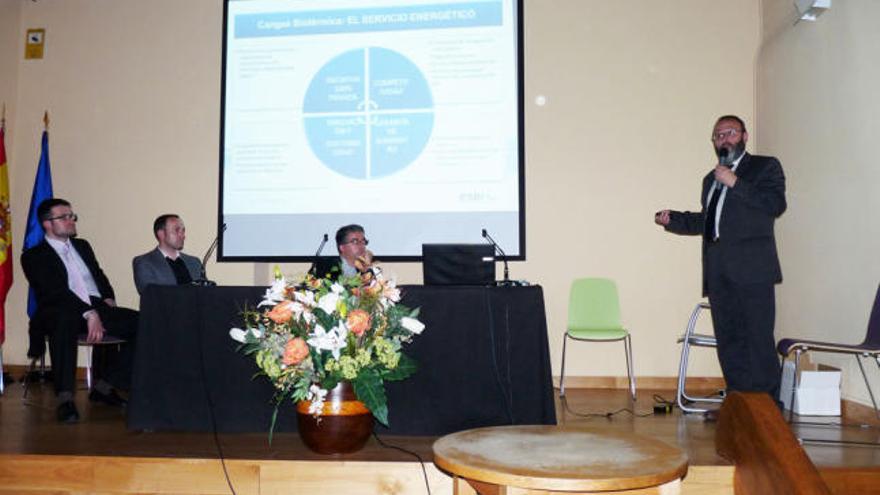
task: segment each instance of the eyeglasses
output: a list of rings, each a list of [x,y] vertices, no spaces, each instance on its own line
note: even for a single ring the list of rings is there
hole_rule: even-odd
[[[68,214],[64,214],[54,217],[47,218],[46,220],[52,221],[57,220],[65,220],[63,221],[71,220],[75,222],[78,221],[78,215],[74,213],[66,213]]]
[[[729,137],[735,137],[742,132],[737,129],[727,129],[727,130],[716,132],[712,134],[711,139],[714,141],[721,141],[726,139]]]
[[[370,243],[368,239],[360,239],[356,238],[348,241],[342,244],[362,245],[366,246]]]

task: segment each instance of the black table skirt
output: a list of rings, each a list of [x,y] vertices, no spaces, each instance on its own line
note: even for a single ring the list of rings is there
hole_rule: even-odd
[[[543,295],[541,287],[496,288],[403,286],[403,304],[421,307],[420,318],[427,326],[404,350],[420,364],[418,372],[406,381],[387,383],[390,427],[376,426],[379,433],[434,436],[476,427],[515,424],[556,424]],[[252,358],[236,351],[238,344],[229,337],[228,329],[241,325],[239,313],[247,305],[254,307],[265,291],[265,287],[150,287],[143,293],[130,403],[128,410],[128,428],[138,430],[211,431],[215,425],[219,432],[267,432],[274,406],[272,400],[274,389],[265,377],[253,377],[259,371]],[[296,416],[293,404],[284,404],[279,411],[275,431],[296,431]]]

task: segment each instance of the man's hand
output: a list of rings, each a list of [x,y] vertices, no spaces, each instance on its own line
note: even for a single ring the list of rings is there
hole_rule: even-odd
[[[373,262],[373,253],[367,249],[364,254],[356,259],[354,265],[357,270],[362,273],[366,272],[371,266]]]
[[[96,310],[90,310],[85,315],[87,322],[87,343],[98,343],[102,341],[105,331],[103,324]]]
[[[669,225],[670,221],[670,210],[661,210],[655,214],[654,220],[656,224],[663,226]]]
[[[111,298],[105,298],[104,301],[108,306],[112,307],[116,307],[117,305],[115,299]]]
[[[726,186],[732,188],[735,184],[737,180],[737,177],[733,171],[727,166],[718,164],[714,170],[714,176],[717,181]]]

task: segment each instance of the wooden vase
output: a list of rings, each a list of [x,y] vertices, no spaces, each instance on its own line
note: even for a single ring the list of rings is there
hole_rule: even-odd
[[[308,412],[312,401],[301,401],[297,403],[297,415],[299,434],[306,446],[319,454],[343,454],[356,452],[361,449],[369,438],[373,428],[373,417],[371,411],[356,397],[352,384],[344,380],[328,392],[320,415],[316,416]]]

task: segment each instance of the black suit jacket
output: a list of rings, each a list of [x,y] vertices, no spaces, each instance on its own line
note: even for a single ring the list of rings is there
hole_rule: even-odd
[[[785,179],[781,165],[775,157],[752,155],[746,153],[736,170],[737,182],[733,188],[729,188],[723,204],[719,225],[719,239],[710,247],[707,241],[703,239],[703,294],[708,295],[709,279],[724,276],[739,284],[763,283],[774,284],[783,281],[775,242],[774,227],[775,220],[786,210]],[[671,232],[688,235],[703,235],[705,212],[708,206],[708,194],[714,183],[714,173],[710,172],[703,178],[700,212],[671,212],[670,222],[665,229]]]
[[[36,296],[37,304],[37,313],[33,318],[42,321],[59,312],[75,311],[81,314],[93,308],[82,300],[69,289],[67,270],[61,258],[45,239],[41,243],[23,252],[21,256],[21,264],[27,279]],[[111,284],[101,268],[89,243],[84,240],[75,238],[70,240],[94,278],[102,299],[115,297]]]
[[[341,267],[341,258],[338,256],[323,256],[318,258],[317,257],[310,270],[316,278],[323,278],[328,276],[335,280],[339,278],[342,272]]]

